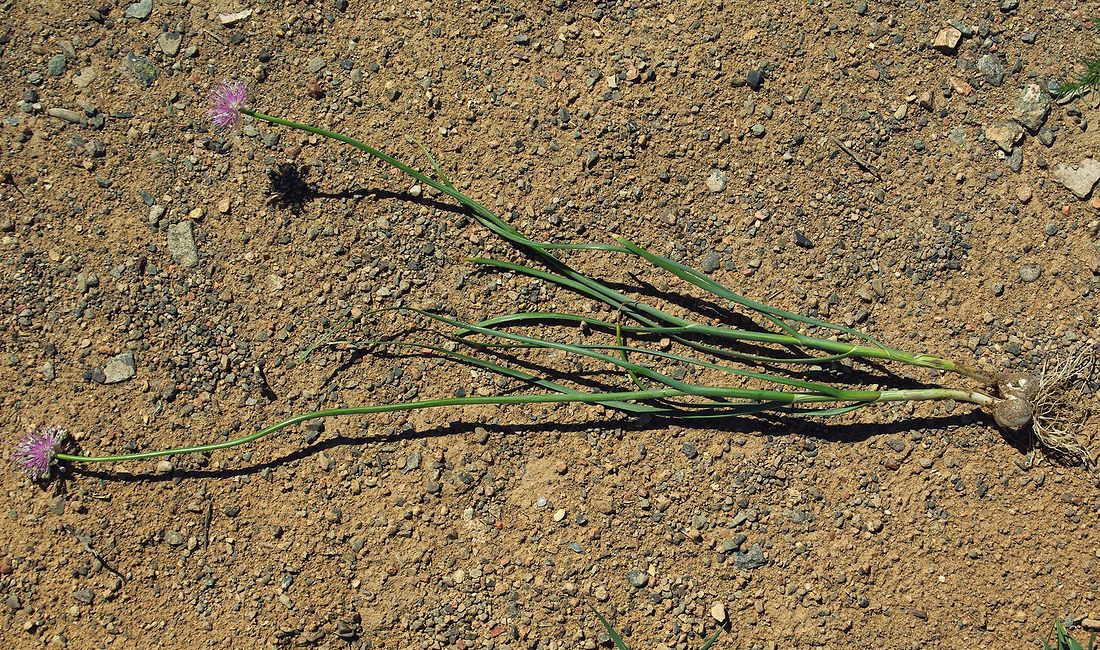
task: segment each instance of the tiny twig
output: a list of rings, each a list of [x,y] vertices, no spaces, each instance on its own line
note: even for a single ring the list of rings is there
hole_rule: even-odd
[[[227,45],[226,44],[225,40],[208,30],[204,29],[203,32],[210,37],[223,46]]]
[[[882,180],[881,173],[867,161],[850,148],[844,144],[834,136],[829,136],[834,144],[853,159],[859,167],[873,175],[880,180]]]
[[[5,172],[0,180],[3,184],[10,185],[20,194],[20,196],[26,199],[26,195],[24,193],[18,185],[14,178],[13,174],[10,172]]]
[[[121,573],[111,566],[103,556],[93,548],[89,542],[69,524],[65,523],[62,526],[64,530],[72,535],[78,540],[85,551],[89,553],[102,564],[106,570],[117,577],[125,583],[126,579]]]
[[[207,500],[207,507],[204,520],[203,539],[203,548],[206,549],[208,548],[210,533],[210,527],[212,519],[212,500]]]

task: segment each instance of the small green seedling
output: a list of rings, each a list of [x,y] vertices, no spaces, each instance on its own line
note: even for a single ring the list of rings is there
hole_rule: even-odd
[[[1055,93],[1059,98],[1063,98],[1084,93],[1091,89],[1100,89],[1100,52],[1096,52],[1090,57],[1083,60],[1086,69],[1073,81],[1062,83],[1058,88]],[[1095,30],[1100,33],[1100,18],[1093,22]]]
[[[620,635],[611,624],[600,612],[590,605],[590,607],[602,624],[614,644],[618,650],[631,650],[625,642]],[[710,650],[723,630],[720,626],[704,643],[699,650]],[[1091,645],[1089,650],[1092,650]]]
[[[1043,650],[1086,650],[1083,646],[1068,633],[1061,621],[1056,621],[1051,632],[1055,638],[1052,646],[1050,636],[1041,642]],[[1092,634],[1088,643],[1087,650],[1092,650],[1096,650],[1096,635]]]

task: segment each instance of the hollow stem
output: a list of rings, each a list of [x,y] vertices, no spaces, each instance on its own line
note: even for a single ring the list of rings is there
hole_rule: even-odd
[[[666,388],[635,391],[520,395],[450,398],[388,404],[329,409],[303,413],[264,428],[248,435],[216,443],[108,456],[92,456],[58,453],[54,456],[57,460],[75,463],[98,463],[130,461],[194,453],[203,453],[226,449],[254,442],[285,428],[312,420],[330,417],[486,404],[605,403],[620,401],[649,400],[689,396],[740,399],[791,405],[830,402],[861,403],[916,401],[952,399],[984,406],[991,404],[997,400],[980,392],[940,388],[876,391],[841,391],[838,396],[820,394],[705,386],[696,386],[688,390]]]
[[[959,374],[986,384],[993,384],[992,378],[976,370],[935,355],[910,353],[878,344],[864,345],[801,335],[789,329],[787,334],[756,332],[704,325],[680,318],[617,292],[601,283],[575,271],[549,251],[563,246],[539,243],[529,239],[490,210],[452,186],[449,180],[437,181],[394,157],[355,138],[326,129],[270,115],[242,107],[241,112],[256,119],[325,137],[350,145],[403,172],[420,182],[452,198],[473,211],[483,225],[499,235],[536,255],[561,275],[555,275],[508,263],[484,260],[477,261],[538,276],[546,275],[556,282],[614,306],[642,323],[653,326],[664,323],[724,339],[763,342],[807,347],[844,356],[887,360]],[[668,262],[620,238],[617,246],[599,246],[599,250],[625,252],[643,256],[653,262]],[[767,310],[766,316],[773,312],[787,314],[741,298],[753,308]],[[697,285],[702,278],[692,278]]]

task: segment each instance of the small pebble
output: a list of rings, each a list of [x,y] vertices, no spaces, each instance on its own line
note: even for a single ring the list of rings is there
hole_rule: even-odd
[[[152,0],[137,0],[139,1],[128,6],[125,12],[125,17],[141,20],[148,18],[152,11],[153,5]]]
[[[709,191],[713,193],[719,193],[724,191],[727,186],[727,179],[725,173],[717,169],[712,169],[708,175],[706,181],[706,185]]]
[[[1010,170],[1018,174],[1022,168],[1023,154],[1022,147],[1015,147],[1010,155],[1008,156],[1007,161]]]
[[[61,77],[66,72],[68,65],[66,56],[63,54],[59,54],[52,57],[47,63],[47,70],[50,75],[54,77]]]
[[[643,588],[648,584],[649,578],[648,574],[646,572],[639,570],[632,570],[627,572],[626,577],[629,584],[634,587],[639,588]]]
[[[1040,278],[1041,272],[1040,267],[1033,265],[1027,265],[1020,268],[1019,272],[1019,276],[1022,281],[1026,283],[1030,283],[1035,281]]]
[[[123,353],[110,358],[104,367],[104,383],[109,384],[114,384],[129,380],[135,376],[136,372],[135,360],[132,353]]]
[[[762,84],[763,78],[763,74],[761,70],[757,69],[751,69],[746,73],[745,80],[748,85],[754,90],[759,90]]]
[[[710,609],[710,613],[713,619],[720,624],[725,623],[727,614],[725,606],[721,603],[714,603]]]

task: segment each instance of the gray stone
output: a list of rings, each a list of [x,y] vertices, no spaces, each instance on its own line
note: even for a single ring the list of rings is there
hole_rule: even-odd
[[[649,576],[645,571],[639,570],[632,570],[627,572],[626,577],[629,584],[634,587],[639,588],[643,588],[648,584]]]
[[[1016,147],[1007,158],[1008,165],[1011,171],[1018,173],[1021,171],[1023,158],[1022,147]]]
[[[764,136],[766,133],[766,127],[762,124],[758,123],[753,125],[750,129],[751,134],[755,137],[759,138]]]
[[[979,58],[977,65],[978,70],[982,75],[986,83],[997,88],[1003,84],[1004,76],[1004,69],[998,57],[991,54],[987,54]]]
[[[147,88],[152,86],[158,75],[157,69],[149,59],[131,52],[127,58],[128,65],[138,81],[142,86]]]
[[[53,499],[51,501],[48,507],[48,511],[59,516],[64,514],[66,510],[66,499],[63,494],[57,496]]]
[[[91,273],[81,272],[77,274],[76,280],[77,290],[82,294],[87,292],[91,288],[99,287],[99,280],[98,275],[93,272]]]
[[[962,126],[956,125],[949,130],[948,135],[949,140],[956,145],[961,146],[966,142],[966,131]]]
[[[1079,163],[1073,164],[1057,164],[1052,173],[1054,178],[1080,199],[1087,198],[1096,184],[1100,179],[1100,161],[1090,158],[1086,158]]]
[[[697,449],[693,444],[689,442],[685,442],[682,446],[682,451],[687,458],[692,459],[696,458],[699,453]]]
[[[1023,282],[1028,283],[1038,280],[1041,275],[1041,268],[1034,265],[1027,265],[1020,268],[1019,273],[1020,278]]]
[[[763,75],[760,69],[752,69],[747,72],[745,78],[747,84],[754,90],[758,90],[762,86]]]
[[[767,561],[764,556],[763,549],[759,542],[754,542],[750,547],[746,553],[734,553],[734,563],[736,567],[745,570],[752,570],[766,565]]]
[[[327,64],[325,57],[314,57],[308,60],[307,67],[310,73],[316,73],[323,69]]]
[[[91,66],[88,66],[81,69],[80,72],[73,76],[72,82],[77,89],[85,89],[91,85],[97,78],[97,72],[95,68]]]
[[[1014,147],[1022,138],[1023,134],[1023,130],[1017,122],[1009,120],[1002,120],[993,123],[985,128],[985,137],[996,144],[999,148],[1007,154],[1011,153]]]
[[[136,372],[136,366],[134,357],[132,353],[123,353],[110,358],[105,365],[103,370],[105,379],[104,383],[109,384],[119,383],[130,379],[134,377]]]
[[[813,242],[808,238],[800,231],[796,230],[794,233],[794,243],[798,246],[802,248],[811,249],[815,246]]]
[[[743,534],[739,534],[723,542],[721,549],[723,553],[729,553],[739,551],[741,547],[747,539],[747,536]]]
[[[706,185],[709,191],[713,193],[719,193],[724,191],[727,186],[727,177],[723,171],[716,169],[712,169],[708,175],[706,181]]]
[[[152,11],[153,4],[152,0],[139,0],[129,6],[128,6],[125,12],[125,17],[141,20],[148,18]]]
[[[72,593],[74,601],[81,604],[88,605],[93,604],[95,597],[95,595],[93,590],[85,588],[76,590]]]
[[[68,67],[67,58],[64,54],[57,54],[49,59],[47,63],[47,69],[49,74],[54,77],[61,77],[66,71]]]
[[[720,268],[721,258],[716,252],[709,252],[704,258],[702,262],[702,270],[707,273],[712,273]]]
[[[194,238],[192,221],[184,221],[168,227],[168,247],[173,259],[187,269],[198,265],[198,252]]]
[[[169,56],[176,56],[181,48],[183,34],[176,32],[163,32],[157,39],[158,45],[163,53]]]
[[[1038,84],[1027,84],[1023,88],[1013,116],[1016,121],[1033,133],[1041,129],[1049,113],[1051,106],[1051,99],[1048,93]]]
[[[182,546],[186,541],[182,534],[174,530],[170,530],[165,535],[165,542],[172,546]]]
[[[1053,131],[1046,127],[1044,127],[1039,130],[1038,137],[1040,143],[1047,147],[1051,147],[1055,141],[1055,135]]]
[[[51,116],[73,124],[87,125],[87,122],[83,114],[68,109],[56,108],[51,108],[46,112]]]

